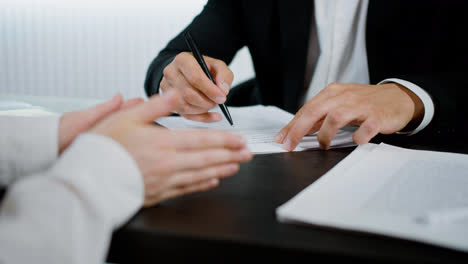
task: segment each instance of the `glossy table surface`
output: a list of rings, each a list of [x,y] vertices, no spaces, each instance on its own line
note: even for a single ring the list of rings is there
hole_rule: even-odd
[[[397,262],[420,263],[468,263],[468,254],[415,242],[359,232],[352,232],[311,225],[305,226],[280,223],[276,218],[275,209],[320,177],[350,153],[355,148],[346,148],[326,151],[314,150],[304,152],[258,155],[250,163],[243,165],[237,174],[223,181],[217,189],[168,201],[154,207],[142,210],[122,228],[115,233],[109,255],[110,259],[119,262],[131,262],[135,260],[148,262],[162,256],[177,260],[189,261],[194,259],[201,260],[216,256],[229,259],[242,260],[247,256],[263,260],[267,259],[288,261],[297,258],[319,260],[357,261],[361,263],[392,263]],[[417,149],[427,149],[468,153],[468,148],[463,145],[457,145],[443,140],[435,141],[430,144],[414,144],[409,140],[397,136],[395,141],[390,137],[386,143]],[[378,143],[379,137],[373,141]]]

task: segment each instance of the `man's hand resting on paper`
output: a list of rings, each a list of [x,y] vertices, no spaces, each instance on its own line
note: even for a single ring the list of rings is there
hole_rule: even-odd
[[[135,160],[141,172],[145,188],[145,197],[144,206],[150,206],[170,198],[213,188],[219,184],[219,179],[232,175],[238,171],[240,163],[249,161],[252,157],[251,152],[247,149],[245,140],[240,136],[228,132],[205,130],[174,131],[154,125],[154,120],[167,115],[176,108],[181,98],[174,92],[168,92],[160,96],[153,96],[146,102],[117,112],[107,117],[92,128],[90,132],[100,134],[112,138],[121,144]]]
[[[338,131],[345,126],[360,126],[353,134],[353,141],[358,144],[364,144],[368,142],[379,133],[388,134],[400,131],[411,122],[420,122],[424,113],[424,107],[422,102],[415,94],[399,84],[389,83],[378,85],[348,84],[332,83],[304,105],[295,116],[275,137],[276,142],[283,145],[286,150],[290,151],[294,150],[304,136],[318,131],[317,138],[322,149],[328,149],[333,138]]]
[[[216,85],[207,77],[198,63],[192,54],[188,52],[182,52],[176,56],[174,60],[163,70],[163,77],[160,83],[160,89],[163,94],[172,90],[176,90],[182,95],[182,101],[176,108],[177,113],[186,118],[191,120],[203,122],[216,122],[222,120],[223,116],[219,113],[211,112],[207,112],[217,105],[225,102],[234,77],[233,73],[223,61],[204,56],[204,59],[211,74],[216,83]]]

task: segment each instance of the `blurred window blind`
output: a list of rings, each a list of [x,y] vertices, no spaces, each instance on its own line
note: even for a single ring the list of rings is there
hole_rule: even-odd
[[[205,1],[197,0],[177,0],[169,1],[147,0],[129,0],[125,1],[97,0],[92,1],[86,0],[8,0],[0,2],[0,93],[13,93],[18,94],[105,98],[120,91],[125,97],[144,96],[143,85],[147,67],[160,50],[202,10]],[[248,52],[245,48],[237,54],[231,67],[235,74],[235,84],[253,76],[253,70]]]

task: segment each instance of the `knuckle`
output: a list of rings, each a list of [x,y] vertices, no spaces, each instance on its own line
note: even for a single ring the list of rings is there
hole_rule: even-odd
[[[182,96],[182,99],[187,102],[194,102],[196,100],[196,96],[194,92],[192,90],[188,89],[186,89]]]
[[[342,84],[337,82],[334,82],[330,83],[327,87],[327,89],[336,90],[340,89],[342,88]]]
[[[189,74],[188,72],[187,81],[188,79],[189,83],[194,84],[198,86],[201,83],[202,79],[196,72],[192,71],[191,70]]]
[[[171,77],[173,72],[173,67],[172,69],[171,65],[169,65],[165,67],[163,71],[163,75],[165,78],[169,78]]]
[[[219,68],[223,68],[227,67],[227,65],[223,60],[215,59],[213,62],[214,66],[218,67]]]
[[[368,133],[372,133],[379,130],[379,127],[380,125],[378,120],[373,118],[368,118],[370,119],[366,120],[366,124],[365,124],[364,128]]]
[[[363,131],[365,135],[369,135],[373,133],[375,131],[374,128],[368,125],[366,125],[362,127]]]
[[[160,83],[160,89],[164,92],[169,91],[167,90],[171,88],[171,86],[168,80],[164,77],[163,77]]]
[[[160,88],[164,90],[167,88],[167,81],[165,77],[163,77],[160,83]]]
[[[348,99],[353,99],[357,96],[356,95],[355,91],[351,90],[346,90],[342,92],[342,96],[343,96]]]
[[[328,116],[329,122],[332,126],[336,126],[344,119],[344,115],[343,112],[339,111],[332,111]]]
[[[307,118],[307,120],[318,120],[320,116],[323,111],[322,108],[323,108],[323,104],[319,104],[315,107],[311,107],[313,106],[303,108],[303,111],[299,117],[302,118]]]
[[[310,105],[308,105],[304,107],[298,112],[298,117],[306,116],[310,116],[314,114],[314,108]]]
[[[193,108],[189,105],[184,103],[185,104],[181,104],[178,108],[178,112],[183,113],[190,113],[192,109]]]
[[[178,66],[179,65],[183,64],[189,55],[189,53],[187,52],[182,52],[178,54],[174,59],[174,64],[175,62]]]
[[[232,70],[228,68],[228,73],[227,71],[228,76],[227,76],[230,80],[231,82],[234,78],[234,74]]]
[[[334,126],[340,125],[346,122],[347,123],[352,117],[352,113],[348,110],[343,108],[339,108],[337,109],[336,109],[329,114],[330,116],[330,120]]]

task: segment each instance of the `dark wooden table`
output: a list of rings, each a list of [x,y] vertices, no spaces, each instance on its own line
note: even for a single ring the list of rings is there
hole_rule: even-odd
[[[219,187],[210,191],[171,200],[154,207],[142,210],[123,227],[114,233],[109,253],[109,261],[124,263],[158,262],[162,258],[170,260],[190,261],[197,260],[213,261],[274,260],[291,261],[300,258],[315,262],[336,260],[349,262],[372,263],[468,263],[468,254],[415,242],[359,232],[352,232],[314,226],[302,226],[280,223],[276,218],[275,209],[320,177],[350,153],[354,148],[324,151],[316,150],[303,152],[262,155],[257,156],[249,163],[241,166],[239,173],[223,181]],[[466,145],[455,144],[455,140],[448,142],[444,139],[431,140],[430,144],[415,144],[401,137],[389,138],[384,142],[404,147],[468,153]],[[373,142],[381,142],[377,137]]]

